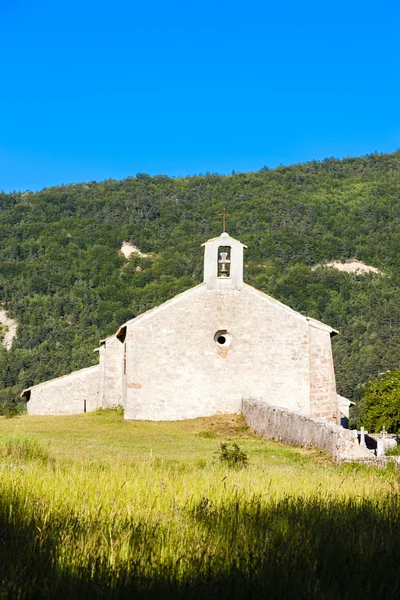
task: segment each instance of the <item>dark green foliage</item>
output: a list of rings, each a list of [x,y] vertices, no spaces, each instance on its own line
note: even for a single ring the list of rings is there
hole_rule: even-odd
[[[26,405],[24,401],[19,397],[18,392],[15,388],[11,387],[0,389],[0,414],[8,418],[12,418],[17,416],[21,414],[26,411]]]
[[[385,451],[385,455],[388,456],[400,456],[400,447],[398,443],[397,446],[393,447],[386,448]]]
[[[381,431],[383,426],[388,432],[395,433],[400,432],[400,371],[393,371],[383,374],[379,379],[371,381],[365,389],[363,409],[361,416],[361,422],[371,433]]]
[[[230,468],[239,469],[247,467],[249,463],[249,461],[247,453],[240,449],[237,443],[232,443],[231,447],[228,443],[221,443],[219,450],[215,454],[215,458],[224,465]]]
[[[164,176],[151,177],[143,174],[120,181],[111,180],[51,188],[35,193],[0,193],[0,301],[19,324],[18,337],[10,352],[0,351],[0,403],[5,401],[1,391],[7,388],[16,402],[23,388],[95,363],[99,359],[93,352],[100,339],[115,332],[121,323],[200,282],[202,278],[202,256],[201,243],[221,232],[221,219],[217,216],[225,205],[232,216],[228,220],[228,232],[247,245],[245,273],[246,281],[297,310],[323,321],[338,329],[341,335],[334,339],[334,355],[339,393],[352,398],[357,387],[386,370],[398,368],[400,361],[400,198],[400,151],[391,154],[315,162],[250,173],[236,173],[230,176],[208,175],[174,179]],[[385,274],[360,276],[312,267],[324,261],[355,257],[381,269]],[[118,252],[123,240],[130,241],[152,256],[126,260]]]

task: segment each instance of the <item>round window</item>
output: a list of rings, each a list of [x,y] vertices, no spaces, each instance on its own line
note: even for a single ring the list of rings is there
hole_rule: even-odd
[[[232,340],[231,335],[226,331],[228,330],[220,330],[216,332],[214,336],[214,340],[218,346],[225,346],[225,347],[230,345]]]

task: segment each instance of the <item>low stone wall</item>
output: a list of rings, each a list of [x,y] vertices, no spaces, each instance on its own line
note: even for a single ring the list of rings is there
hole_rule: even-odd
[[[269,405],[262,401],[253,399],[244,399],[242,411],[248,426],[267,439],[273,439],[279,441],[283,441],[296,446],[313,446],[324,450],[337,460],[355,460],[365,458],[371,458],[371,454],[367,449],[360,447],[357,437],[357,431],[348,430],[338,425],[301,413],[275,406]]]

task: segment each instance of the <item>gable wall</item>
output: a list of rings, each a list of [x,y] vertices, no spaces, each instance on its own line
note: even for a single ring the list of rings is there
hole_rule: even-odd
[[[283,308],[277,303],[267,301],[245,287],[241,290],[208,290],[203,287],[165,309],[128,324],[126,341],[127,347],[126,403],[125,418],[132,419],[171,420],[211,415],[220,412],[237,412],[241,410],[243,398],[256,398],[272,404],[310,413],[310,380],[309,329],[307,319]],[[232,345],[226,348],[217,347],[213,335],[224,328],[232,335]]]

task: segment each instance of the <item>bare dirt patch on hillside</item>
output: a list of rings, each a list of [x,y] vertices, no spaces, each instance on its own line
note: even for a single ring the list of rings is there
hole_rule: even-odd
[[[17,323],[12,319],[8,316],[5,310],[0,308],[0,325],[4,333],[2,339],[2,343],[4,347],[8,350],[11,348],[12,344],[17,332]]]
[[[345,272],[359,274],[364,274],[372,272],[378,274],[382,274],[382,271],[375,267],[366,264],[358,259],[353,258],[342,262],[339,260],[334,260],[327,263],[315,265],[314,269],[318,267],[323,267],[334,268],[340,271]]]
[[[144,253],[137,247],[129,242],[123,241],[122,245],[120,250],[125,257],[125,258],[129,258],[132,254],[135,254],[140,257],[147,257],[150,255],[145,253]]]

